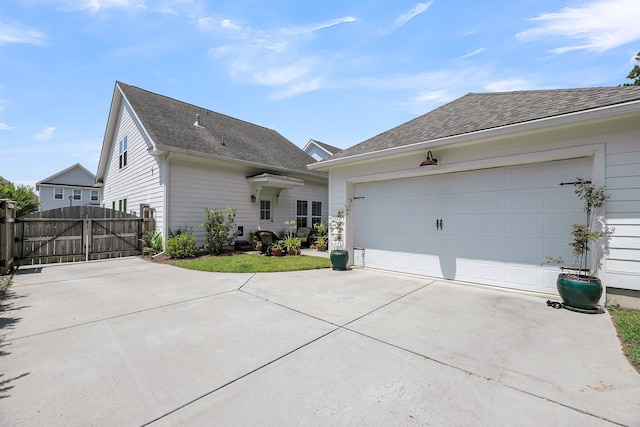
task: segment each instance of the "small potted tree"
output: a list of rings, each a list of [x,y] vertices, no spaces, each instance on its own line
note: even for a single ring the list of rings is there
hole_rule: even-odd
[[[593,262],[593,267],[589,268],[589,253],[591,244],[612,233],[608,230],[600,231],[596,229],[597,222],[596,210],[604,205],[609,196],[605,195],[604,188],[594,186],[581,178],[576,178],[575,192],[583,203],[583,209],[586,215],[586,223],[572,224],[573,230],[571,234],[574,238],[569,244],[573,249],[572,253],[577,259],[572,267],[562,267],[562,271],[557,278],[557,290],[563,301],[563,306],[570,310],[588,313],[595,313],[599,312],[596,306],[603,292],[603,287],[600,279],[596,276],[597,270],[597,263]],[[562,258],[547,257],[546,263],[565,263]]]
[[[333,270],[347,270],[347,266],[349,258],[349,252],[344,249],[344,230],[345,218],[344,211],[339,211],[335,217],[329,217],[329,225],[330,243],[331,249],[330,258]]]

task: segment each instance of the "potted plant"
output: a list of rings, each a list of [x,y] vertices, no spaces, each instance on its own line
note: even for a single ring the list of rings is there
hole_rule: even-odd
[[[282,256],[282,247],[280,243],[274,243],[270,248],[272,256],[273,256],[277,257]]]
[[[326,237],[324,236],[319,236],[316,241],[316,247],[317,251],[322,252],[326,250]]]
[[[283,241],[282,246],[287,249],[287,253],[290,255],[295,255],[300,254],[301,243],[300,239],[292,234],[288,234]]]
[[[313,226],[314,233],[316,237],[316,241],[315,243],[317,251],[321,252],[326,250],[327,242],[327,237],[326,226],[321,223],[315,223]]]
[[[329,217],[329,224],[330,242],[332,249],[330,255],[333,270],[347,270],[347,266],[349,258],[349,252],[344,249],[344,230],[345,218],[344,211],[339,211],[335,217]]]
[[[563,306],[570,310],[588,313],[595,313],[599,312],[596,305],[601,297],[603,290],[602,282],[596,275],[597,266],[594,262],[593,268],[589,268],[589,257],[590,245],[594,242],[611,234],[609,230],[600,231],[596,229],[596,210],[604,205],[609,196],[605,195],[604,187],[596,187],[581,178],[577,178],[575,184],[575,193],[583,203],[583,209],[586,215],[586,223],[573,224],[571,233],[573,240],[568,244],[573,248],[572,253],[576,258],[575,264],[571,267],[562,267],[562,271],[557,278],[557,290],[563,301]],[[546,263],[565,263],[561,258],[547,257]]]

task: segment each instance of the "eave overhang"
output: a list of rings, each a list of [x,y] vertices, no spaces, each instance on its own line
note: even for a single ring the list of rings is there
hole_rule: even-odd
[[[483,130],[424,141],[340,158],[323,160],[306,166],[311,170],[326,171],[334,167],[365,161],[375,160],[389,156],[397,155],[425,149],[430,149],[443,146],[452,147],[483,142],[489,139],[497,138],[512,134],[537,131],[558,126],[577,124],[581,122],[604,119],[610,117],[640,112],[640,100],[629,102],[551,117],[519,123]]]

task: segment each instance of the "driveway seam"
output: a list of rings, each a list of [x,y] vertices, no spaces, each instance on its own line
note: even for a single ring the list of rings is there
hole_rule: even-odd
[[[68,278],[61,280],[53,281],[49,281],[34,283],[19,285],[15,285],[15,288],[24,288],[36,286],[46,286],[53,285],[61,283],[66,283],[81,280],[91,279],[95,278],[112,276],[116,275],[120,275],[124,273],[134,273],[152,271],[158,270],[158,268],[143,268],[139,269],[134,269],[125,271],[121,271],[110,273],[96,275],[90,276],[83,276],[79,278]],[[31,273],[17,273],[21,270],[19,268],[15,275],[27,275]]]
[[[178,305],[191,302],[226,294],[236,292],[236,290],[229,290],[216,293],[171,303],[147,308],[130,312],[103,318],[63,327],[53,329],[32,334],[8,339],[4,340],[7,342],[17,341],[22,339],[29,338],[46,334],[75,328],[120,318],[141,313]]]
[[[148,426],[180,410],[185,408],[198,401],[203,399],[220,390],[247,377],[296,352],[308,346],[341,329],[340,327],[336,327],[336,328],[319,336],[312,340],[294,349],[289,351],[266,363],[217,387],[165,413],[141,425],[141,427]]]
[[[540,395],[512,386],[496,380],[491,377],[487,377],[466,369],[448,363],[417,352],[413,350],[397,345],[347,327],[342,327],[340,328],[388,346],[401,350],[428,360],[473,376],[481,379],[510,389],[530,396],[535,398],[555,404],[582,414],[586,415],[623,427],[627,427],[629,426],[589,412]]]

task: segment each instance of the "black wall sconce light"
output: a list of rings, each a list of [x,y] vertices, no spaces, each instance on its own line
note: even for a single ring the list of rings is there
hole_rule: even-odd
[[[426,159],[420,164],[420,167],[425,166],[433,165],[437,165],[438,164],[437,159],[433,158],[432,152],[430,151],[428,151]]]
[[[251,195],[251,202],[254,203],[256,202],[256,197],[255,195]]]

